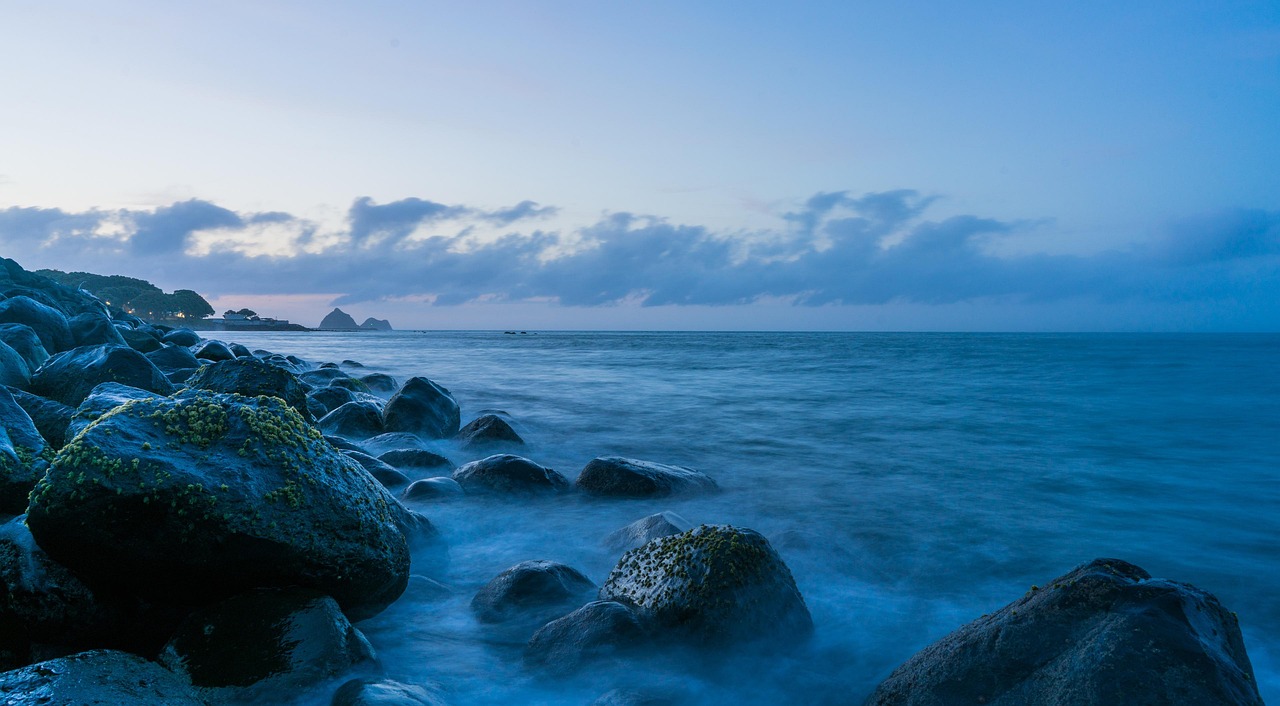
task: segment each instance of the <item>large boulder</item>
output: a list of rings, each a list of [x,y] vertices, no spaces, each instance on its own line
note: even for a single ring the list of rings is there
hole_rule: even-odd
[[[258,589],[195,611],[179,627],[159,655],[161,663],[218,699],[285,701],[297,691],[339,675],[374,658],[374,652],[364,635],[349,622],[332,598],[309,589]]]
[[[68,319],[67,323],[76,347],[110,344],[115,345],[127,345],[125,340],[107,315],[101,312],[84,312]]]
[[[67,438],[67,429],[76,408],[14,388],[8,388],[14,399],[27,413],[43,438],[55,450],[61,448]]]
[[[459,431],[460,421],[460,408],[448,390],[426,378],[416,377],[410,379],[391,397],[383,411],[386,431],[403,431],[431,438],[439,439],[451,437]]]
[[[382,433],[382,418],[377,406],[364,402],[354,401],[343,404],[317,421],[315,425],[328,434],[357,439],[365,439]]]
[[[477,448],[496,445],[524,446],[524,441],[505,419],[495,414],[484,414],[460,429],[455,438],[463,448]]]
[[[381,482],[385,487],[399,487],[409,483],[409,478],[399,470],[384,462],[363,452],[351,450],[343,450],[344,454],[356,461],[368,472]]]
[[[188,388],[225,393],[235,393],[250,397],[262,395],[277,397],[281,399],[308,421],[312,419],[306,403],[307,398],[305,388],[299,379],[287,370],[270,365],[251,357],[242,357],[213,363],[200,368],[184,382]]]
[[[680,534],[689,530],[692,524],[674,512],[666,511],[645,517],[613,532],[604,538],[604,545],[616,551],[624,551],[640,547],[656,538]]]
[[[703,525],[682,534],[658,538],[623,555],[599,591],[600,600],[615,600],[635,607],[642,619],[664,633],[696,644],[751,644],[768,649],[790,645],[807,638],[812,632],[813,622],[788,568],[762,535],[752,530],[723,525]]]
[[[300,379],[315,388],[319,388],[327,386],[339,379],[350,379],[349,375],[336,367],[322,368],[306,371],[299,374]]]
[[[201,340],[199,335],[194,330],[183,328],[178,328],[165,333],[162,338],[163,342],[185,347],[197,346]]]
[[[162,397],[155,393],[114,382],[107,382],[96,386],[75,411],[67,427],[66,437],[73,437],[104,415],[127,402]]]
[[[257,587],[300,585],[331,594],[354,620],[377,614],[403,591],[410,561],[406,541],[398,525],[405,510],[375,479],[324,441],[322,435],[279,399],[188,391],[178,397],[130,402],[103,417],[64,447],[32,494],[27,523],[38,541],[53,558],[91,580],[122,586],[146,598],[198,605]]]
[[[316,419],[320,418],[344,404],[355,401],[355,397],[350,390],[339,387],[329,387],[325,386],[306,393],[307,405]]]
[[[133,706],[206,706],[206,702],[182,678],[157,664],[130,653],[108,650],[95,650],[50,660],[0,674],[0,703],[19,705],[48,704],[62,706],[128,705]]]
[[[205,340],[195,346],[192,352],[197,359],[204,361],[217,362],[231,360],[236,357],[227,344],[216,340]]]
[[[27,388],[30,383],[31,369],[25,360],[18,352],[2,341],[0,341],[0,384],[20,388]]]
[[[365,384],[366,388],[374,394],[385,397],[391,397],[399,387],[398,381],[393,377],[387,374],[381,373],[374,373],[359,377],[358,379]]]
[[[416,501],[423,501],[462,496],[465,492],[461,485],[450,478],[442,477],[434,477],[413,481],[403,492],[402,496],[405,500]]]
[[[679,494],[691,494],[716,490],[718,486],[711,478],[700,472],[690,468],[614,456],[595,458],[586,465],[574,483],[578,488],[590,495],[616,497],[662,497]]]
[[[508,454],[500,454],[465,464],[454,471],[452,477],[469,493],[537,494],[562,492],[570,487],[568,480],[557,472],[525,458]]]
[[[147,358],[160,369],[166,372],[177,370],[198,368],[202,363],[186,346],[169,345],[159,349],[145,354]]]
[[[334,694],[330,706],[446,706],[444,702],[435,691],[419,686],[387,680],[355,679],[343,684]]]
[[[579,603],[595,589],[595,584],[580,572],[566,565],[552,561],[539,560],[522,562],[505,570],[490,581],[474,596],[471,606],[480,622],[493,623],[518,618],[540,624]]]
[[[144,354],[156,351],[162,349],[164,345],[159,338],[146,331],[142,330],[133,329],[126,326],[117,326],[120,335],[124,342],[130,347]]]
[[[73,347],[74,341],[66,319],[62,312],[26,296],[16,296],[0,301],[0,324],[7,323],[23,324],[33,329],[38,336],[45,350],[51,355]]]
[[[994,706],[1069,704],[1075,706],[1196,704],[1200,706],[1258,706],[1262,704],[1235,615],[1226,610],[1215,597],[1190,585],[1151,577],[1139,567],[1114,559],[1098,559],[1076,568],[997,611],[973,621],[916,654],[887,678],[866,701],[867,706],[895,706],[972,703]]]
[[[24,324],[10,323],[0,324],[0,341],[6,344],[22,357],[30,371],[38,369],[50,356],[34,329]]]
[[[0,513],[21,514],[27,506],[27,496],[46,470],[53,453],[25,410],[18,404],[6,388],[0,387]]]
[[[566,673],[574,671],[586,663],[623,657],[627,651],[642,643],[647,638],[643,626],[629,607],[614,601],[595,601],[545,625],[533,635],[525,649],[524,660],[527,665],[544,669],[552,673]]]
[[[103,345],[99,346],[76,348],[53,356],[33,375],[30,391],[35,394],[53,399],[73,407],[79,405],[98,383],[115,382],[164,395],[170,395],[175,388],[158,368],[144,355],[126,346]]]

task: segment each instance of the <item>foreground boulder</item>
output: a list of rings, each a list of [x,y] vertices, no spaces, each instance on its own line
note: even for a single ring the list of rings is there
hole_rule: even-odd
[[[16,296],[0,301],[0,323],[22,324],[31,328],[38,336],[44,349],[51,355],[69,349],[75,344],[65,316],[60,311],[26,296]]]
[[[316,425],[327,434],[335,435],[355,439],[364,439],[381,434],[383,430],[380,410],[375,406],[367,402],[353,401],[341,405],[317,421]]]
[[[41,364],[50,357],[36,332],[29,326],[22,324],[6,323],[0,325],[0,341],[9,346],[22,357],[30,372],[38,369]]]
[[[1035,587],[1022,598],[963,627],[918,653],[890,675],[865,702],[870,706],[980,703],[994,706],[1069,704],[1075,706],[1196,704],[1200,706],[1260,706],[1261,702],[1236,618],[1211,595],[1190,585],[1153,578],[1139,567],[1115,559],[1099,559],[1076,568],[1042,588]]]
[[[499,454],[463,465],[453,472],[452,477],[469,493],[539,494],[560,492],[569,488],[569,482],[564,476],[553,470],[522,457],[508,454]]]
[[[67,426],[66,437],[73,437],[105,414],[130,401],[160,398],[159,394],[113,382],[107,382],[96,386],[75,411]]]
[[[46,442],[55,449],[61,448],[67,437],[67,428],[76,409],[56,401],[11,388],[8,390],[15,400],[27,413]]]
[[[0,387],[0,513],[21,514],[27,506],[27,495],[44,474],[53,454],[28,414],[15,400],[6,388]]]
[[[391,397],[383,411],[386,431],[401,431],[437,439],[451,437],[459,431],[460,421],[460,408],[448,390],[426,378],[414,377],[409,380]]]
[[[714,480],[702,473],[690,468],[613,456],[595,458],[586,465],[575,482],[576,487],[591,495],[617,497],[663,497],[672,495],[716,491],[718,487]]]
[[[128,345],[119,331],[105,314],[100,312],[84,312],[68,319],[67,321],[75,346],[89,346],[109,344],[118,345]]]
[[[308,421],[312,418],[307,406],[306,390],[301,381],[289,371],[273,366],[251,357],[242,357],[214,363],[198,369],[185,383],[188,388],[225,393],[235,393],[250,397],[262,395],[277,397],[281,399]]]
[[[11,386],[24,389],[30,385],[31,368],[19,353],[4,342],[0,340],[0,385]]]
[[[113,345],[76,348],[53,356],[32,376],[30,392],[73,406],[78,406],[99,383],[115,382],[164,395],[170,394],[176,389],[158,368],[144,355],[126,346]]]
[[[612,601],[595,601],[545,625],[536,632],[527,644],[524,656],[525,665],[538,667],[557,674],[567,673],[575,670],[587,663],[624,656],[626,652],[644,641],[646,637],[645,630],[631,609],[620,603]]]
[[[669,635],[702,644],[732,644],[753,642],[766,649],[793,644],[810,636],[813,622],[788,568],[763,536],[751,530],[724,525],[703,525],[682,534],[659,538],[623,555],[599,591],[600,600],[615,600],[635,607],[642,620]]]
[[[180,677],[159,665],[132,654],[109,650],[94,650],[43,662],[0,674],[0,704],[43,704],[72,706],[109,705],[152,706],[206,706],[206,702]]]
[[[27,522],[40,545],[56,560],[92,580],[121,586],[151,600],[197,605],[259,587],[301,585],[332,595],[353,619],[369,618],[398,597],[407,581],[409,561],[406,539],[398,527],[404,509],[375,479],[328,444],[319,433],[279,399],[188,391],[179,397],[131,402],[109,413],[64,447],[32,494]]]
[[[480,621],[490,623],[519,618],[541,624],[550,618],[563,613],[595,589],[595,584],[579,571],[561,563],[542,560],[522,562],[505,570],[485,585],[473,598],[471,606]]]

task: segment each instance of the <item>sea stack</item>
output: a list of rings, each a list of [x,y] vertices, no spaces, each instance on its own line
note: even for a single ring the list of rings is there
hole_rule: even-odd
[[[388,320],[369,317],[360,326],[361,329],[385,331],[389,331],[393,330],[392,326]]]
[[[359,328],[353,318],[339,308],[335,308],[334,310],[324,317],[319,326],[320,330],[355,330]]]

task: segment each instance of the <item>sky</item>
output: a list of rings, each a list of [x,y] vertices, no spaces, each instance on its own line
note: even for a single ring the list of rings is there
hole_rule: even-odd
[[[219,309],[243,307],[314,326],[330,308],[391,320],[397,328],[1280,331],[1280,3],[1266,2],[849,2],[362,2],[89,3],[0,1],[0,253],[26,266],[143,277],[166,289],[196,288]]]

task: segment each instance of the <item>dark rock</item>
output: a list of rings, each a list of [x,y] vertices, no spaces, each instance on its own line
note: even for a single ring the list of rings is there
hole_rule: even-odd
[[[388,680],[355,679],[342,685],[333,696],[330,706],[447,706],[435,691],[419,686]]]
[[[317,367],[320,369],[335,369],[339,368],[339,364],[332,362],[323,362]]]
[[[689,530],[692,524],[674,512],[667,511],[643,518],[609,534],[604,540],[604,544],[615,551],[624,551],[640,547],[656,538],[680,534]]]
[[[688,703],[688,699],[684,699],[673,693],[621,688],[607,692],[592,702],[591,706],[678,706]]]
[[[241,344],[232,342],[228,344],[228,349],[238,358],[252,358],[253,356],[252,352],[245,346]]]
[[[103,312],[85,312],[72,317],[67,320],[68,327],[72,335],[75,347],[111,344],[116,345],[127,345],[125,340],[112,322]]]
[[[27,506],[27,496],[36,483],[44,474],[53,456],[53,450],[48,446],[29,416],[6,389],[0,386],[0,513],[21,514]]]
[[[341,378],[350,378],[348,374],[335,367],[333,368],[322,368],[306,371],[299,374],[300,379],[315,388],[321,388],[329,385],[335,380]]]
[[[1136,566],[1115,559],[1099,559],[1079,567],[997,611],[964,626],[925,649],[894,671],[865,702],[869,706],[980,703],[1003,706],[1018,704],[1045,704],[1153,706],[1171,704],[1262,706],[1236,617],[1222,606],[1214,596],[1187,584],[1153,578]]]
[[[38,336],[45,350],[51,355],[68,349],[74,346],[74,341],[65,316],[60,311],[26,296],[17,296],[0,301],[0,324],[9,323],[22,324],[30,327]]]
[[[320,419],[316,424],[324,433],[359,439],[363,439],[383,433],[382,418],[377,408],[369,403],[352,401],[340,406]]]
[[[388,432],[367,439],[363,443],[372,455],[380,455],[392,450],[419,449],[424,450],[428,448],[427,444],[415,435],[407,432]]]
[[[218,699],[263,700],[277,693],[282,699],[292,692],[345,673],[355,665],[374,659],[373,649],[359,630],[352,626],[332,598],[310,589],[268,589],[248,592],[191,613],[159,654],[161,663]]]
[[[317,418],[322,417],[342,405],[356,400],[354,396],[348,389],[337,387],[320,387],[307,393],[308,406]]]
[[[350,450],[343,450],[344,454],[358,462],[367,471],[386,487],[399,487],[409,483],[409,479],[405,474],[388,464],[363,452]]]
[[[579,603],[595,589],[595,584],[579,571],[561,563],[542,560],[522,562],[505,570],[481,588],[470,604],[480,621],[488,623],[500,622],[517,617],[542,623]]]
[[[131,401],[158,398],[162,396],[151,392],[113,382],[108,382],[97,385],[75,411],[67,427],[66,437],[73,437],[85,428],[109,412]]]
[[[366,384],[357,379],[349,377],[338,377],[329,382],[329,387],[335,387],[344,388],[357,393],[372,394]],[[382,398],[377,398],[381,401]]]
[[[182,385],[188,380],[197,372],[198,368],[185,368],[166,372],[165,376],[174,386]]]
[[[390,397],[399,387],[398,381],[393,377],[389,375],[381,373],[375,373],[362,376],[358,379],[364,383],[371,393],[386,397]]]
[[[105,382],[115,382],[164,395],[171,394],[176,388],[145,355],[125,346],[104,345],[73,349],[53,356],[33,375],[30,391],[34,394],[53,399],[73,407],[79,405],[96,385]]]
[[[169,345],[158,350],[146,353],[146,357],[161,370],[168,371],[183,369],[196,369],[202,364],[187,347],[175,345]]]
[[[359,328],[352,317],[338,308],[336,308],[323,318],[318,328],[322,330],[353,330]]]
[[[397,468],[419,471],[428,471],[453,468],[450,460],[426,449],[396,449],[388,451],[378,456],[380,460]]]
[[[363,364],[357,361],[348,359],[344,359],[340,365],[346,367],[361,368],[365,367]]]
[[[440,477],[433,477],[412,482],[403,492],[402,497],[406,500],[418,501],[441,498],[455,497],[463,495],[464,491],[461,485],[450,478]]]
[[[25,324],[9,323],[0,324],[0,341],[6,344],[21,356],[27,365],[29,371],[34,371],[50,357],[35,330]]]
[[[0,340],[0,384],[24,389],[30,385],[31,370],[26,362],[19,353]]]
[[[415,377],[407,381],[388,401],[383,414],[387,431],[403,431],[431,438],[440,439],[452,436],[458,432],[460,423],[460,408],[448,390],[425,378]]]
[[[341,437],[325,435],[323,439],[336,449],[342,451],[355,451],[364,453],[365,449],[361,446]]]
[[[418,512],[400,506],[397,516],[397,523],[409,543],[410,548],[416,550],[428,545],[437,545],[443,549],[439,532],[426,516]]]
[[[624,554],[598,593],[601,600],[616,600],[633,606],[644,621],[671,636],[699,644],[734,645],[751,642],[768,649],[793,644],[810,636],[813,622],[788,568],[763,536],[753,531],[724,525],[704,525],[681,534],[659,538]]]
[[[250,397],[262,395],[280,398],[307,420],[313,419],[307,407],[307,394],[301,381],[289,371],[270,365],[250,356],[204,365],[185,381],[188,388],[227,393],[235,393]]]
[[[393,330],[389,320],[384,320],[368,317],[360,326],[361,329],[370,330],[389,331]]]
[[[525,649],[524,660],[527,665],[544,669],[557,674],[572,672],[587,663],[620,657],[645,640],[645,629],[629,607],[614,601],[595,601],[545,625],[534,634]]]
[[[178,346],[189,347],[195,346],[199,344],[201,339],[197,333],[189,329],[181,328],[177,328],[165,333],[161,340],[165,343],[170,343]]]
[[[197,345],[192,352],[197,359],[214,362],[225,361],[235,359],[235,355],[226,344],[220,341],[212,340],[206,340]]]
[[[109,650],[94,650],[43,662],[0,674],[0,703],[19,705],[48,704],[62,706],[120,705],[139,706],[206,706],[206,702],[180,677],[159,665],[129,653]]]
[[[8,388],[14,399],[27,413],[48,445],[56,449],[61,448],[67,438],[66,430],[75,411],[73,407],[20,390]]]
[[[51,557],[90,580],[121,586],[147,599],[196,605],[259,587],[301,585],[331,594],[354,620],[375,615],[398,596],[407,581],[409,559],[406,540],[397,524],[404,509],[374,478],[323,440],[319,432],[277,398],[187,391],[177,398],[138,401],[98,421],[65,447],[32,493],[27,525]]]
[[[455,437],[464,448],[473,448],[500,444],[517,445],[524,446],[524,441],[505,419],[493,414],[487,414],[477,418],[461,429]]]
[[[689,468],[613,456],[596,458],[587,464],[575,482],[576,487],[591,495],[614,497],[663,497],[678,494],[690,494],[717,490],[718,486],[711,478],[700,472]]]
[[[160,350],[165,346],[158,338],[151,334],[144,331],[118,327],[120,335],[126,344],[133,349],[145,354]]]
[[[542,466],[522,457],[508,454],[500,454],[466,464],[455,470],[451,476],[469,493],[480,493],[491,492],[521,494],[562,492],[570,487],[568,480],[556,471]]]

